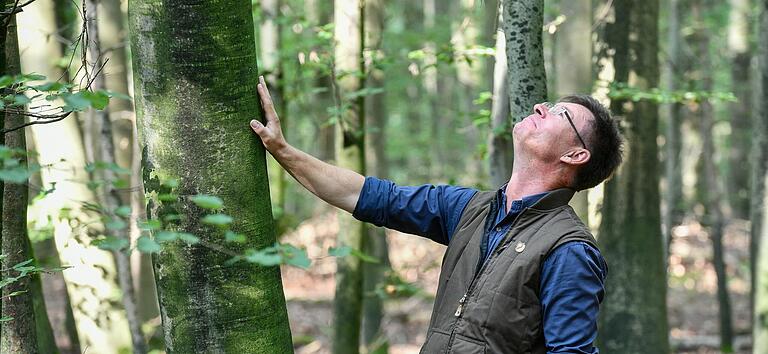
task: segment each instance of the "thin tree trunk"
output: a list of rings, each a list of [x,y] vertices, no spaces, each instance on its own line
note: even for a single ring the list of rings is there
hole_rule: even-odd
[[[731,104],[730,114],[731,126],[729,157],[730,173],[727,183],[726,195],[730,196],[730,204],[732,208],[734,217],[745,218],[749,217],[750,198],[749,183],[749,153],[752,134],[750,120],[752,108],[751,95],[752,82],[751,63],[752,57],[751,48],[749,44],[752,25],[751,19],[752,5],[750,0],[730,0],[731,7],[728,25],[728,48],[731,64],[731,87],[738,101]]]
[[[114,259],[110,253],[89,245],[91,238],[85,234],[83,225],[97,224],[93,217],[82,209],[82,203],[97,203],[95,196],[87,187],[88,177],[83,168],[85,164],[82,141],[77,121],[70,117],[60,122],[33,126],[31,130],[39,165],[52,167],[40,170],[44,188],[49,188],[56,182],[56,190],[34,204],[38,211],[38,222],[51,223],[61,264],[70,267],[62,272],[72,307],[65,307],[65,311],[72,311],[79,337],[77,341],[82,348],[107,354],[116,353],[130,345],[129,336],[125,314],[111,303],[114,295],[120,292],[116,285]],[[53,33],[56,27],[50,2],[36,1],[29,5],[18,15],[20,32],[24,31],[25,42],[20,43],[23,71],[41,73],[54,80],[62,74],[50,66],[50,58],[61,56],[61,46],[47,37],[47,33]],[[58,332],[57,337],[72,335],[70,330]],[[74,347],[69,350],[80,350]],[[65,208],[68,212],[62,213]]]
[[[33,298],[35,295],[32,289],[32,276],[24,276],[15,282],[2,287],[2,317],[9,317],[13,319],[1,323],[0,352],[14,354],[33,354],[38,353],[36,314],[34,310]],[[26,219],[28,196],[27,183],[20,184],[7,182],[3,184],[2,203],[2,234],[0,239],[1,253],[6,256],[2,260],[2,279],[19,276],[20,272],[13,270],[13,266],[33,258],[29,239],[27,234]],[[14,15],[10,20],[7,28],[1,28],[6,34],[3,54],[6,58],[3,69],[3,74],[16,75],[20,73],[19,64],[19,52],[16,33],[16,21]],[[4,144],[9,148],[26,151],[25,132],[21,129],[4,135]],[[6,113],[4,119],[4,128],[14,127],[24,123],[24,115]],[[28,164],[25,157],[21,162],[24,167]]]
[[[378,259],[380,263],[363,263],[363,289],[362,344],[370,352],[387,349],[388,343],[381,328],[381,323],[383,316],[383,301],[375,292],[377,286],[385,280],[385,273],[391,269],[388,254],[388,244],[384,228],[377,228],[371,231],[368,242],[365,242],[365,253]],[[384,92],[367,97],[365,106],[367,122],[366,141],[370,143],[366,145],[366,170],[371,174],[383,178],[388,178],[388,159],[386,153],[386,142],[387,112]],[[382,59],[381,46],[385,17],[383,0],[367,0],[365,4],[365,40],[369,54],[366,59],[368,78],[367,85],[373,88],[380,88],[384,86],[384,71],[374,69],[377,62]]]
[[[555,62],[556,92],[559,97],[572,94],[582,94],[591,92],[592,81],[591,62],[592,55],[590,46],[584,43],[591,43],[591,5],[590,0],[569,0],[560,2],[560,11],[562,15],[566,16],[566,20],[560,25],[556,34],[555,53],[554,57],[560,59]],[[576,194],[570,203],[585,225],[589,225],[589,215],[588,190]]]
[[[288,107],[285,103],[285,84],[283,80],[283,65],[280,59],[282,40],[282,26],[279,20],[279,14],[282,0],[260,0],[262,19],[260,25],[260,50],[262,57],[261,68],[266,74],[267,81],[271,86],[270,90],[277,109],[282,111],[278,112],[281,118],[281,126],[284,134],[289,134],[288,121],[292,116],[286,111]],[[269,169],[275,172],[273,205],[277,207],[277,215],[278,225],[282,225],[280,221],[285,213],[287,184],[286,173],[273,158],[269,157]]]
[[[768,0],[759,0],[760,17],[759,28],[757,32],[759,37],[758,46],[758,69],[759,95],[755,101],[757,105],[753,117],[753,130],[755,134],[753,140],[753,167],[751,218],[753,220],[751,232],[752,241],[751,246],[754,256],[754,288],[753,350],[754,354],[768,352],[768,241],[768,228],[764,228],[767,223],[768,213],[764,213],[768,206],[768,194],[765,187],[768,179],[766,157],[768,157],[768,37]]]
[[[334,10],[335,31],[334,36],[336,43],[334,54],[336,77],[344,76],[338,79],[337,105],[341,105],[345,95],[362,89],[365,84],[361,78],[365,70],[363,57],[365,12],[364,1],[358,0],[336,0]],[[358,257],[343,257],[337,259],[336,290],[334,301],[334,319],[333,352],[337,354],[344,353],[357,353],[359,349],[361,320],[363,272],[361,261]],[[364,97],[361,96],[348,103],[352,106],[344,112],[337,125],[336,159],[339,166],[365,174],[365,122]],[[363,223],[355,220],[347,213],[339,213],[339,221],[340,229],[337,240],[337,245],[350,247],[359,250],[366,250],[366,228]]]
[[[682,172],[680,159],[681,143],[681,115],[682,105],[676,102],[664,105],[664,114],[667,119],[665,137],[665,177],[664,210],[663,221],[666,240],[665,245],[665,259],[668,259],[669,249],[672,239],[672,228],[680,222],[683,214],[682,205]],[[667,61],[664,66],[667,70],[664,80],[664,85],[670,92],[678,89],[677,82],[682,71],[680,67],[682,63],[681,58],[680,21],[679,0],[669,0],[668,5],[668,20],[669,26],[667,35],[668,55]]]
[[[513,143],[511,133],[510,98],[508,90],[509,84],[507,62],[506,42],[504,33],[501,29],[503,18],[501,8],[502,4],[498,3],[499,9],[497,18],[498,26],[495,43],[495,62],[493,72],[493,89],[492,94],[493,100],[491,110],[491,131],[489,139],[489,156],[491,183],[491,187],[499,187],[507,182],[512,171],[513,159]]]
[[[547,100],[546,75],[544,66],[542,36],[544,0],[534,0],[532,1],[503,1],[502,20],[506,43],[508,74],[508,92],[510,103],[510,113],[514,125],[531,113],[534,104],[541,103]]]
[[[141,329],[141,324],[138,319],[134,287],[131,269],[129,251],[118,250],[113,252],[116,264],[118,283],[122,291],[122,303],[125,310],[130,332],[133,352],[137,354],[142,354],[148,351]],[[96,121],[92,122],[99,128],[99,137],[95,140],[101,161],[109,165],[115,164],[115,148],[113,138],[112,124],[108,108],[100,111],[92,110],[87,119]],[[85,0],[87,31],[89,41],[87,45],[89,60],[98,68],[102,66],[103,62],[100,38],[99,34],[97,6],[95,0]],[[101,197],[107,218],[111,220],[120,218],[113,212],[123,204],[118,191],[113,184],[118,179],[115,173],[110,169],[102,169],[97,174],[104,183],[101,189]],[[92,90],[106,90],[106,83],[103,74],[98,74],[92,81]],[[128,233],[129,229],[124,228],[114,231],[114,236],[120,239],[130,240]]]
[[[601,351],[609,353],[669,353],[666,301],[666,274],[664,266],[664,250],[661,232],[660,211],[658,150],[656,139],[658,132],[657,106],[650,101],[633,102],[631,107],[615,99],[610,106],[615,115],[624,115],[626,122],[624,132],[628,147],[624,162],[613,178],[605,184],[602,220],[599,231],[600,247],[612,273],[606,280],[606,296],[601,306],[599,343]],[[614,0],[600,31],[595,52],[602,87],[606,87],[606,82],[625,83],[645,91],[658,85],[658,0],[638,2],[626,0]]]
[[[227,244],[227,249],[239,253],[248,248],[259,249],[273,245],[276,239],[271,210],[264,152],[261,143],[248,129],[248,121],[260,110],[256,95],[257,69],[251,3],[243,0],[222,5],[211,1],[192,3],[185,1],[138,0],[130,2],[129,15],[137,110],[144,155],[145,188],[148,193],[160,191],[158,177],[179,181],[178,195],[213,194],[223,199],[227,214],[233,217],[232,231],[249,234],[245,244]],[[257,266],[241,262],[230,266],[223,265],[231,256],[202,245],[221,242],[221,234],[199,222],[206,213],[183,196],[178,200],[176,211],[184,217],[174,228],[200,236],[201,243],[190,245],[178,243],[166,244],[154,260],[166,348],[169,353],[214,352],[238,353],[245,352],[281,353],[293,351],[285,301],[278,268]],[[151,213],[153,219],[160,219],[172,212],[153,203]]]
[[[706,191],[704,224],[710,227],[711,238],[713,249],[713,265],[717,279],[717,294],[719,309],[720,336],[721,340],[720,349],[725,353],[733,353],[733,331],[730,300],[727,287],[726,265],[724,261],[723,234],[726,221],[721,203],[724,203],[722,189],[718,182],[717,167],[713,157],[716,156],[713,133],[713,127],[715,123],[714,110],[711,103],[706,100],[700,103],[700,129],[702,140],[702,174],[700,178],[699,189]],[[707,73],[713,70],[710,58],[710,33],[703,24],[707,15],[712,11],[708,0],[698,0],[692,8],[693,16],[698,23],[698,32],[696,36],[698,65],[702,72]],[[700,81],[703,92],[711,92],[713,88],[712,76],[706,75]]]

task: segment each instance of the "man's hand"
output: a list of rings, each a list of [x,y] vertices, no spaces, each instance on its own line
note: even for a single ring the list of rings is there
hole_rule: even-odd
[[[280,124],[279,118],[275,110],[273,102],[268,90],[263,76],[260,76],[257,86],[257,90],[260,97],[262,106],[264,110],[267,122],[266,126],[257,120],[251,120],[250,125],[252,129],[261,139],[264,146],[272,155],[276,155],[279,151],[288,145],[283,135]]]
[[[353,212],[365,181],[364,177],[356,172],[334,166],[319,160],[302,151],[293,147],[287,143],[283,135],[278,117],[274,109],[274,105],[262,76],[260,76],[257,88],[266,117],[266,126],[257,120],[250,120],[250,127],[260,137],[265,148],[274,156],[276,161],[303,186],[308,190],[328,203],[351,213]]]

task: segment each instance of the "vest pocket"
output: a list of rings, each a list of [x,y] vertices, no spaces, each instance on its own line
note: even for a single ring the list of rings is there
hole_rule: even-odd
[[[453,345],[451,347],[451,352],[448,354],[486,354],[486,349],[485,344],[481,341],[469,338],[459,334],[457,334],[454,339]]]
[[[428,335],[428,337],[425,342],[421,349],[420,354],[431,354],[444,353],[446,352],[450,336],[449,334],[437,331],[438,330],[432,330]]]

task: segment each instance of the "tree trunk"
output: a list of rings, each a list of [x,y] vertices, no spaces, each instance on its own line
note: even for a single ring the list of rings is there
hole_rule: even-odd
[[[592,81],[591,62],[591,46],[584,44],[591,42],[591,0],[570,0],[560,2],[560,11],[567,19],[558,27],[553,57],[561,59],[555,62],[556,92],[559,97],[572,94],[583,94],[591,92]],[[589,225],[589,214],[588,191],[581,191],[574,196],[570,203],[585,225]]]
[[[664,115],[667,121],[665,125],[665,177],[664,210],[663,221],[666,240],[665,245],[665,260],[668,259],[670,245],[672,238],[672,228],[680,222],[684,213],[682,193],[682,171],[680,157],[682,142],[681,136],[682,104],[675,102],[664,105]],[[667,45],[668,59],[664,66],[667,70],[664,80],[664,85],[667,90],[672,91],[678,90],[678,80],[681,76],[683,63],[681,59],[680,21],[679,0],[669,0],[668,5],[668,18],[669,27],[667,35]]]
[[[760,16],[758,54],[758,67],[759,97],[754,101],[758,102],[753,117],[753,129],[755,133],[753,139],[753,167],[751,218],[753,220],[751,232],[752,241],[751,247],[755,255],[754,260],[754,312],[753,353],[762,353],[768,351],[768,241],[768,228],[764,228],[767,223],[768,213],[764,213],[768,206],[768,194],[765,187],[768,179],[766,158],[768,154],[768,40],[768,0],[759,0]]]
[[[388,344],[381,327],[381,322],[383,315],[383,300],[374,292],[379,284],[384,281],[386,271],[390,270],[387,239],[384,228],[375,228],[365,243],[365,253],[378,259],[380,263],[363,263],[363,274],[362,344],[370,353],[379,350],[385,350]],[[367,97],[365,106],[367,122],[366,139],[370,144],[366,144],[366,169],[370,174],[383,178],[389,178],[386,144],[387,110],[384,92]],[[367,85],[373,88],[382,88],[384,84],[384,72],[375,68],[375,64],[383,58],[381,40],[384,27],[384,0],[366,0],[365,5],[365,42],[370,53],[366,59],[368,78]]]
[[[544,0],[533,0],[531,1],[503,1],[502,21],[506,44],[508,72],[508,85],[510,105],[510,113],[514,125],[531,113],[533,105],[547,100],[546,75],[543,57],[542,35],[544,4]]]
[[[734,218],[749,218],[750,193],[749,188],[749,151],[752,134],[750,120],[752,108],[751,95],[752,81],[751,62],[750,31],[752,27],[751,17],[752,7],[750,0],[730,0],[731,6],[728,27],[728,48],[731,64],[731,87],[738,101],[731,104],[730,114],[731,124],[729,164],[730,175],[728,179],[727,195],[729,196]]]
[[[726,265],[724,259],[723,235],[726,222],[722,204],[724,203],[722,189],[718,182],[718,172],[714,157],[717,156],[714,145],[713,128],[715,122],[714,109],[709,101],[705,100],[699,104],[701,122],[702,154],[703,173],[700,177],[699,189],[706,191],[704,224],[710,228],[710,233],[713,249],[713,265],[717,279],[717,295],[719,307],[719,319],[721,343],[720,347],[723,353],[733,353],[733,331],[730,300],[727,287]],[[710,58],[710,33],[704,23],[711,10],[708,0],[698,0],[692,8],[693,16],[697,23],[698,33],[696,34],[698,65],[702,73],[709,73],[714,70]],[[707,92],[713,91],[713,81],[710,75],[703,75],[700,81],[702,91]]]
[[[321,109],[313,110],[313,117],[319,126],[318,130],[317,144],[318,158],[324,161],[329,161],[335,159],[335,125],[327,123],[329,117],[326,108],[332,105],[332,89],[331,78],[327,75],[321,75],[315,81],[316,87],[326,88],[328,91],[317,93],[317,101],[320,105]],[[305,0],[305,11],[308,21],[317,26],[323,26],[331,22],[331,16],[333,13],[334,2],[322,0]]]
[[[67,301],[51,303],[64,311],[71,311],[77,325],[78,339],[71,338],[72,330],[56,326],[58,343],[74,343],[69,350],[81,352],[77,344],[92,351],[109,354],[129,347],[127,322],[123,311],[112,306],[115,294],[120,293],[115,281],[115,265],[111,254],[90,245],[90,237],[84,233],[85,225],[98,224],[93,216],[83,210],[81,202],[97,203],[95,196],[87,187],[88,177],[84,169],[85,161],[81,136],[77,121],[72,116],[59,122],[32,126],[31,130],[39,164],[53,167],[41,169],[41,177],[46,190],[56,183],[55,191],[35,203],[38,225],[51,224],[61,264],[70,267],[62,272],[71,304],[67,306]],[[24,12],[18,15],[20,32],[24,31],[21,51],[23,72],[37,72],[54,79],[62,75],[50,65],[50,57],[61,57],[61,47],[56,41],[48,40],[47,34],[55,31],[52,3],[36,1],[24,8]],[[45,293],[56,298],[62,298],[47,287]],[[59,316],[66,319],[69,315]]]
[[[344,111],[337,124],[336,159],[339,166],[365,174],[365,146],[364,142],[365,122],[364,97],[360,96],[350,102],[342,101],[346,95],[364,88],[364,60],[363,56],[365,9],[363,0],[336,0],[334,7],[335,32],[334,36],[336,43],[335,54],[335,76],[338,81],[337,105],[350,104],[349,108]],[[337,258],[336,291],[334,302],[334,321],[333,352],[337,354],[342,353],[355,353],[359,351],[360,338],[363,274],[361,260],[355,256]],[[343,212],[338,214],[340,228],[336,246],[345,246],[360,250],[366,249],[366,229],[364,224],[355,220],[349,215]]]
[[[199,2],[146,0],[130,2],[129,15],[137,110],[144,161],[145,188],[147,193],[160,192],[159,178],[178,180],[178,195],[213,194],[225,201],[226,213],[234,218],[233,231],[248,234],[249,240],[243,244],[226,246],[238,254],[246,248],[260,249],[274,244],[275,238],[266,172],[266,162],[261,142],[248,131],[248,122],[259,109],[256,93],[257,74],[255,44],[250,1],[231,2],[226,6],[210,1]],[[166,244],[154,260],[166,348],[169,353],[208,352],[292,352],[291,339],[279,268],[240,263],[224,266],[230,256],[204,245],[221,241],[219,233],[199,221],[206,213],[183,196],[177,203],[176,211],[184,217],[175,228],[198,236],[203,242],[191,245],[176,243]],[[152,219],[159,219],[173,212],[153,202],[150,207]]]
[[[491,131],[488,146],[491,187],[498,188],[508,181],[512,171],[513,159],[513,144],[511,132],[511,127],[509,86],[507,62],[506,42],[504,33],[501,29],[503,18],[501,10],[502,4],[499,4],[498,19],[499,29],[496,33],[495,46],[496,51],[493,73],[493,89],[492,94],[493,100],[491,110]]]
[[[602,304],[600,319],[601,332],[598,339],[601,351],[628,353],[669,353],[666,301],[666,278],[660,220],[659,174],[657,138],[658,130],[657,105],[649,101],[628,102],[615,100],[611,102],[612,112],[626,118],[624,133],[628,144],[624,162],[613,178],[606,183],[599,236],[602,252],[612,271],[606,281],[606,296]],[[658,0],[638,2],[625,0],[614,0],[598,38],[596,53],[601,87],[606,88],[606,82],[626,83],[641,90],[647,90],[658,86]]]
[[[33,301],[36,294],[32,288],[32,276],[24,276],[15,282],[2,287],[2,317],[12,319],[1,323],[0,352],[15,354],[38,353],[37,332],[37,320],[45,320],[36,318]],[[2,234],[0,239],[1,253],[6,256],[1,262],[3,279],[19,276],[20,272],[13,270],[13,266],[33,258],[30,242],[27,233],[26,219],[28,196],[27,183],[20,184],[7,182],[3,184],[2,203]],[[19,51],[16,33],[16,21],[13,15],[7,27],[1,28],[5,33],[4,53],[5,61],[2,74],[15,75],[20,74],[19,61]],[[4,135],[4,143],[8,148],[26,150],[24,128]],[[4,119],[4,129],[24,124],[24,115],[6,113]],[[24,167],[28,164],[25,157],[21,162]]]
[[[118,250],[113,252],[116,263],[117,276],[119,285],[122,291],[122,301],[130,331],[133,353],[142,354],[148,351],[139,321],[130,261],[130,251]],[[99,128],[98,138],[93,142],[99,144],[94,147],[101,161],[109,165],[116,164],[116,151],[113,136],[112,122],[108,108],[100,111],[92,110],[87,118],[94,121],[90,122]],[[89,61],[94,64],[97,68],[101,67],[104,61],[102,57],[102,46],[99,33],[97,5],[95,0],[85,0],[87,29],[89,33],[87,47]],[[103,181],[100,198],[105,211],[105,217],[110,220],[115,220],[121,218],[113,212],[124,203],[114,183],[119,179],[111,169],[102,169],[95,174]],[[99,73],[92,80],[92,90],[106,90],[106,81],[103,73]],[[123,228],[118,230],[113,230],[113,236],[130,242],[129,229]]]

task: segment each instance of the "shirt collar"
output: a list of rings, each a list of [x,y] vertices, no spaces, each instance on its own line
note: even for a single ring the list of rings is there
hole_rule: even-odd
[[[533,194],[525,196],[521,199],[516,200],[512,201],[512,206],[509,211],[519,211],[526,208],[530,207],[540,200],[543,197],[549,193],[549,191]],[[508,183],[506,183],[500,187],[496,194],[496,199],[498,204],[501,208],[505,208],[507,199],[505,191]]]

